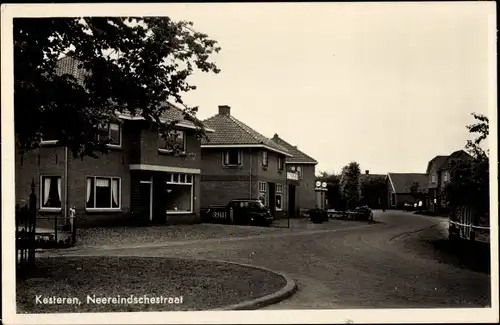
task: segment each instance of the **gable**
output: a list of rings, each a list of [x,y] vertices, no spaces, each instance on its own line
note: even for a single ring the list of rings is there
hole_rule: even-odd
[[[273,138],[270,140],[272,141],[283,147],[287,149],[288,151],[292,156],[292,157],[286,159],[286,163],[305,164],[317,164],[317,161],[308,155],[301,151],[295,146],[294,146],[280,138],[276,133]]]
[[[426,191],[428,182],[428,177],[426,174],[416,173],[388,173],[388,177],[391,184],[395,193],[401,194],[410,193],[412,185],[416,182],[418,182],[421,190]]]

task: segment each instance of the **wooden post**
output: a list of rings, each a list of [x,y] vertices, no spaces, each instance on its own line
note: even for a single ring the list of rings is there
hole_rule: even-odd
[[[35,243],[36,225],[37,209],[34,178],[32,178],[31,188],[31,192],[29,198],[29,205],[27,217],[28,219],[27,235],[29,236],[27,241],[28,251],[28,262],[29,266],[34,266],[35,262],[35,251],[36,241]]]

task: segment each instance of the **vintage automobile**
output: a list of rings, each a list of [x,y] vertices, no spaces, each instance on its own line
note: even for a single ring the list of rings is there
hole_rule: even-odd
[[[267,207],[258,199],[233,199],[225,206],[212,206],[205,212],[208,218],[214,219],[218,219],[219,222],[242,225],[258,225],[267,226],[271,224],[274,218]]]

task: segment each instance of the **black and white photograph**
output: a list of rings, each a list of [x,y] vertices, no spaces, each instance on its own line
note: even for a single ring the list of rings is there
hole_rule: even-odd
[[[499,322],[498,267],[497,42],[496,3],[488,1],[421,2],[118,3],[2,4],[1,148],[2,156],[2,321],[6,324],[408,323]]]

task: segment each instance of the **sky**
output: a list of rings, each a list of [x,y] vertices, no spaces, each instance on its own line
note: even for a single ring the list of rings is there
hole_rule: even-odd
[[[218,74],[195,73],[189,80],[198,89],[184,95],[185,102],[199,107],[198,117],[205,119],[217,113],[219,105],[231,105],[231,114],[267,137],[277,134],[318,161],[317,171],[340,172],[342,167],[352,161],[358,162],[362,170],[383,174],[390,172],[425,172],[427,162],[435,156],[462,149],[470,136],[464,126],[473,122],[472,111],[489,115],[492,88],[489,72],[496,57],[492,47],[491,27],[494,22],[494,7],[468,3],[344,3],[204,4],[171,4],[167,13],[174,20],[192,20],[195,29],[218,41],[223,50],[212,58],[222,71]]]

